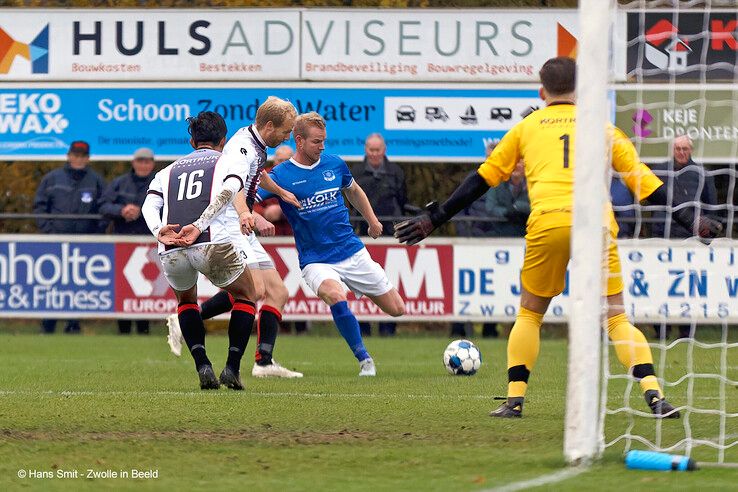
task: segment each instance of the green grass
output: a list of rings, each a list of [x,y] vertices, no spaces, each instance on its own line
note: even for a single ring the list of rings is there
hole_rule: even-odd
[[[525,418],[515,421],[490,419],[486,413],[497,405],[490,397],[505,394],[505,340],[479,340],[485,363],[476,377],[450,377],[441,366],[441,355],[448,339],[421,337],[368,340],[367,345],[377,361],[379,377],[359,380],[357,365],[339,337],[280,337],[277,347],[278,360],[305,373],[303,380],[257,380],[245,375],[246,392],[200,392],[190,356],[172,357],[161,337],[3,335],[0,380],[0,490],[121,488],[300,491],[305,490],[389,490],[446,491],[486,489],[555,472],[563,467],[562,447],[567,344],[561,340],[544,340],[538,365],[532,378]],[[705,470],[687,474],[625,471],[622,461],[622,444],[607,450],[603,461],[584,474],[548,487],[552,490],[614,490],[668,487],[713,490],[735,487],[735,471]],[[18,479],[18,470],[88,470],[158,469],[158,479]],[[693,435],[717,436],[717,419],[690,417]],[[226,353],[226,337],[210,336],[207,347],[218,371]],[[682,421],[668,421],[660,425],[666,443],[683,437]],[[670,353],[667,375],[683,374],[686,357],[682,349]],[[619,415],[607,419],[608,440],[627,428],[628,418]],[[696,366],[714,371],[715,357],[708,353],[695,353]],[[654,435],[654,420],[635,417],[634,428]],[[609,405],[612,409],[623,399],[620,382],[613,382]],[[716,384],[695,385],[699,396],[717,396]],[[728,410],[738,408],[738,390],[727,388]],[[676,404],[684,403],[686,383],[670,391]],[[635,389],[631,399],[635,408],[646,409]],[[727,452],[727,460],[738,461],[738,446]],[[736,423],[728,421],[728,433],[736,434]],[[715,400],[697,400],[700,405],[718,405]]]

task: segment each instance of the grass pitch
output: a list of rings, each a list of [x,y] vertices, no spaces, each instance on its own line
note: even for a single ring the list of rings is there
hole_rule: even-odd
[[[440,361],[448,338],[369,338],[366,344],[377,362],[378,378],[357,378],[358,366],[340,337],[283,336],[277,340],[277,359],[285,365],[305,372],[303,380],[258,380],[250,377],[251,360],[244,361],[243,375],[246,391],[199,391],[191,357],[173,358],[161,336],[49,336],[0,334],[3,367],[0,373],[0,490],[87,490],[109,488],[244,490],[379,490],[456,491],[490,489],[557,472],[564,466],[562,451],[567,343],[562,340],[544,340],[538,365],[533,373],[524,419],[498,420],[486,416],[498,403],[490,397],[505,394],[505,340],[477,340],[485,362],[475,377],[454,377],[447,374]],[[608,490],[733,489],[738,481],[735,470],[702,470],[691,473],[665,473],[626,471],[622,463],[622,444],[609,447],[602,462],[583,474],[542,488],[553,490]],[[693,415],[689,418],[693,436],[714,437],[718,434],[720,419]],[[695,384],[696,406],[717,408],[718,385]],[[207,348],[218,373],[226,356],[226,336],[208,336]],[[695,367],[714,372],[720,363],[719,351],[693,353]],[[687,350],[680,347],[669,354],[667,376],[683,375]],[[683,420],[662,422],[660,432],[665,443],[684,436]],[[607,418],[607,440],[623,432],[631,420],[621,414]],[[633,429],[656,435],[654,419],[635,417]],[[611,384],[609,407],[616,408],[623,399],[622,382]],[[738,390],[726,387],[726,409],[738,412]],[[669,391],[673,403],[681,405],[686,399],[686,382]],[[630,400],[636,409],[648,410],[635,389]],[[738,445],[725,453],[727,461],[738,461]],[[727,434],[737,434],[736,419],[727,419]],[[131,478],[134,471],[156,473],[156,478]],[[737,353],[727,354],[735,378]],[[88,469],[102,478],[87,479]],[[39,478],[39,472],[51,474],[54,478]]]

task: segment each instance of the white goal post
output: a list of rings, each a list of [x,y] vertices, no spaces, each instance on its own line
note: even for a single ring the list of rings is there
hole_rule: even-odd
[[[580,2],[579,11],[580,34],[578,52],[577,85],[577,104],[574,177],[575,181],[570,274],[571,309],[569,321],[569,353],[564,444],[565,459],[571,464],[585,464],[598,457],[602,449],[599,401],[600,378],[601,334],[597,327],[602,325],[603,317],[601,297],[603,290],[602,258],[605,245],[605,205],[609,193],[606,185],[608,175],[605,127],[609,121],[608,100],[610,29],[612,1],[608,0],[588,0]]]

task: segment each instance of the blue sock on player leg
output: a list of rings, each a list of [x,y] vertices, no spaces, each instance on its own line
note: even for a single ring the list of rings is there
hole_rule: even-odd
[[[351,349],[357,359],[361,361],[369,357],[369,355],[364,345],[360,330],[359,324],[356,318],[350,310],[347,301],[342,301],[330,306],[333,319],[339,331]]]

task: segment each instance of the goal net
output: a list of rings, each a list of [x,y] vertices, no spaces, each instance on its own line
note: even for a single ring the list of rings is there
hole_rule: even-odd
[[[572,296],[565,452],[569,463],[586,462],[606,453],[642,449],[688,455],[700,462],[738,462],[738,233],[735,226],[738,149],[738,10],[734,1],[659,2],[642,0],[629,2],[580,2],[580,44],[578,56],[578,102],[575,181],[575,202],[570,281]],[[610,196],[619,228],[618,245],[625,289],[623,309],[632,323],[642,330],[651,349],[656,376],[669,402],[680,412],[680,419],[655,418],[645,401],[637,378],[619,363],[614,344],[607,336],[607,299],[603,294],[607,276],[607,203],[597,196]],[[609,155],[610,143],[601,130],[604,119],[612,122],[630,138],[641,158],[667,186],[667,206],[642,204],[624,187],[624,178],[598,156]],[[722,223],[724,230],[715,240],[700,239],[695,227],[683,228],[674,216],[684,208]],[[582,376],[583,367],[592,368],[593,375]],[[604,328],[595,334],[591,328],[598,323]],[[592,238],[604,238],[596,248]]]

